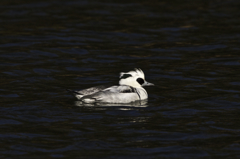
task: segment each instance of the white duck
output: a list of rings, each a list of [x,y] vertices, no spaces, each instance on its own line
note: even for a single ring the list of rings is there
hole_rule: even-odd
[[[142,86],[152,86],[155,84],[149,83],[145,80],[144,72],[140,69],[135,69],[135,71],[130,71],[125,73],[123,72],[120,73],[120,77],[119,86],[110,86],[112,87],[101,86],[93,87],[86,89],[78,91],[72,91],[77,99],[83,102],[84,103],[101,103],[99,102],[106,103],[130,103],[139,100],[144,100],[148,98],[148,95],[146,91]]]

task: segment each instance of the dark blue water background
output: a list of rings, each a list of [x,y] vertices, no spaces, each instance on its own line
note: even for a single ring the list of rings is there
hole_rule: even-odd
[[[23,0],[19,1],[11,0],[2,0],[0,4],[0,102],[0,158],[119,158],[240,158],[240,102],[239,98],[240,88],[240,22],[239,1],[207,0],[180,1],[176,0],[121,1],[67,0]],[[157,87],[147,87],[149,98],[148,102],[140,105],[79,106],[75,98],[64,89],[82,89],[101,84],[118,84],[119,72],[132,70],[134,68],[141,68],[144,72],[148,81],[154,83]]]

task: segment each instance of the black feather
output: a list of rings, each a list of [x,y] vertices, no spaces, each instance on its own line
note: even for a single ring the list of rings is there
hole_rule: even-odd
[[[132,76],[131,74],[124,74],[119,78],[121,79],[125,79],[129,77],[133,77]]]
[[[144,82],[145,81],[141,78],[138,78],[137,81],[141,86]]]

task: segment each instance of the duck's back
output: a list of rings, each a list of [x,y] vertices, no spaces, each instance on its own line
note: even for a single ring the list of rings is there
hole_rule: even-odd
[[[134,88],[130,86],[123,85],[121,86],[113,86],[102,90],[92,94],[86,95],[83,96],[80,100],[86,103],[94,103],[98,102],[109,103],[130,103],[138,100],[142,100],[147,99],[147,92],[142,88]]]

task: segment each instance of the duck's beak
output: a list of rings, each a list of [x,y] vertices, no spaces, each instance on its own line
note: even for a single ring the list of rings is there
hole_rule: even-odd
[[[155,85],[146,81],[141,85],[144,86],[153,86]]]

